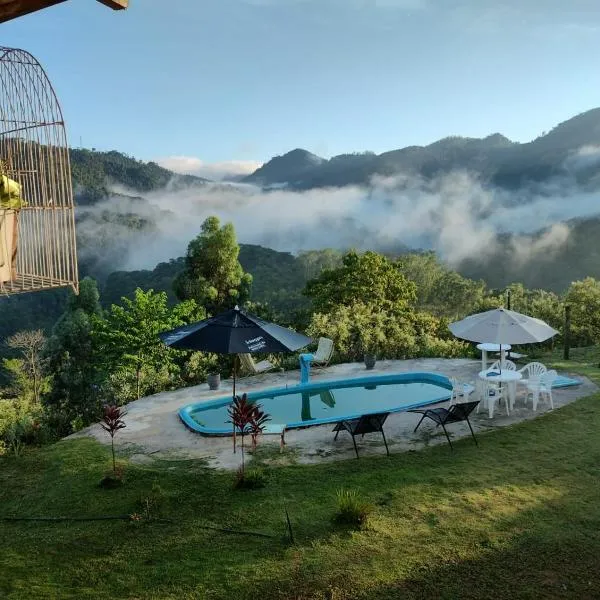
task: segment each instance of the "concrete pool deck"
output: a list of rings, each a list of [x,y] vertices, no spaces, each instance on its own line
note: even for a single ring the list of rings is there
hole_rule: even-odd
[[[197,458],[206,459],[212,468],[236,469],[240,463],[240,452],[233,454],[231,437],[204,437],[187,429],[176,412],[184,405],[231,396],[231,380],[223,381],[219,391],[209,391],[207,384],[161,393],[138,400],[127,405],[126,427],[115,436],[115,445],[121,453],[127,454],[132,462],[150,463],[157,459],[171,460]],[[430,372],[456,377],[466,382],[475,380],[481,367],[480,360],[434,358],[396,361],[378,361],[374,370],[366,371],[363,363],[345,363],[311,373],[312,382],[405,372]],[[355,455],[350,435],[343,433],[334,442],[333,424],[286,431],[287,452],[283,453],[280,460],[292,460],[303,465],[325,461],[352,459]],[[443,433],[430,422],[421,426],[417,433],[412,433],[419,417],[409,413],[393,413],[388,418],[384,427],[391,453],[420,449],[432,444],[447,443]],[[537,417],[550,410],[547,402],[540,401],[537,412],[532,412],[531,401],[526,405],[521,397],[517,397],[514,409],[507,417],[503,407],[497,408],[491,420],[483,409],[471,419],[474,430],[481,433]],[[276,387],[295,386],[299,381],[299,370],[282,373],[271,373],[242,379],[237,386],[238,393]],[[553,390],[554,407],[558,408],[597,391],[598,387],[586,378],[579,375],[571,375],[581,381],[581,385]],[[361,456],[386,454],[380,434],[371,434],[357,441]],[[90,436],[105,444],[110,444],[110,438],[97,423],[69,437]],[[470,435],[467,424],[461,423],[448,428],[452,440]],[[279,436],[265,436],[258,444],[278,448]]]

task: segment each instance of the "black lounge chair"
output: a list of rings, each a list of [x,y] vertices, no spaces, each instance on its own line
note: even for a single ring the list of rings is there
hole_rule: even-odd
[[[414,430],[415,433],[425,418],[433,420],[438,426],[442,426],[451,450],[453,450],[452,444],[445,426],[451,423],[466,421],[468,425],[476,445],[478,445],[478,443],[468,417],[479,403],[479,401],[473,401],[469,402],[454,404],[448,408],[419,409],[409,410],[408,412],[418,413],[423,415]]]
[[[368,433],[377,432],[381,432],[386,450],[387,455],[389,456],[389,451],[383,428],[383,424],[389,415],[389,411],[385,413],[367,414],[355,419],[342,421],[338,422],[333,430],[336,434],[334,440],[337,440],[340,431],[347,431],[352,435],[352,439],[357,458],[359,458],[358,451],[354,436],[359,435],[363,436]]]

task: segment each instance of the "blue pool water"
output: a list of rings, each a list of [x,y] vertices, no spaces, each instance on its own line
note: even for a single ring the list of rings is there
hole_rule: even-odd
[[[368,413],[404,411],[413,408],[450,399],[452,386],[447,377],[431,373],[404,373],[394,375],[376,376],[345,380],[338,380],[266,390],[248,394],[248,399],[261,405],[263,410],[271,417],[270,424],[285,424],[288,429],[333,422],[356,417]],[[231,435],[231,425],[228,421],[227,409],[232,400],[228,398],[191,404],[180,409],[179,414],[184,423],[194,431],[211,435]]]

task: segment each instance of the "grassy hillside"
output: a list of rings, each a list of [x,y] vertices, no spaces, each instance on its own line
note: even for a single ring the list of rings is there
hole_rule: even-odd
[[[459,599],[597,599],[599,586],[600,508],[598,503],[600,395],[595,395],[532,421],[481,436],[479,448],[466,439],[456,443],[453,454],[445,445],[422,451],[311,466],[279,466],[265,445],[261,455],[270,477],[267,487],[252,491],[233,491],[231,474],[209,470],[202,461],[192,460],[136,465],[121,456],[127,479],[123,489],[101,490],[97,483],[110,466],[109,448],[87,439],[66,441],[16,457],[0,458],[0,513],[3,517],[128,515],[141,512],[140,499],[158,497],[156,485],[162,490],[161,508],[152,511],[167,522],[114,520],[45,523],[0,521],[0,596],[6,600],[143,598],[148,599],[345,599],[434,598]],[[332,524],[337,489],[357,490],[375,509],[365,528],[353,531]],[[599,352],[574,352],[580,368],[598,380]],[[285,538],[284,506],[288,507],[297,543],[291,545]],[[271,535],[263,538],[212,531],[208,525]]]

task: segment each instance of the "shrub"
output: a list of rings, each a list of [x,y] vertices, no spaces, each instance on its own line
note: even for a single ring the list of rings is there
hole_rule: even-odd
[[[215,354],[200,352],[193,352],[183,365],[182,374],[183,381],[188,385],[194,385],[205,382],[208,373],[215,369],[219,370],[218,363],[218,358]]]
[[[336,495],[337,501],[337,510],[333,519],[335,523],[353,526],[361,526],[365,524],[369,515],[373,510],[373,506],[367,502],[363,501],[355,490],[347,490],[339,489]]]
[[[426,313],[392,307],[385,309],[358,301],[349,306],[338,306],[329,313],[315,313],[307,330],[308,335],[315,337],[325,336],[334,340],[336,351],[336,360],[345,361],[361,360],[365,351],[374,352],[379,358],[396,359],[406,359],[424,356],[455,357],[469,355],[469,345],[453,337],[449,332],[447,320]]]
[[[155,480],[149,493],[141,497],[138,503],[139,506],[145,519],[149,520],[156,516],[158,516],[163,512],[167,498],[166,494],[162,487]]]
[[[237,474],[234,486],[237,489],[257,489],[265,487],[268,480],[267,474],[263,469],[257,468],[248,469],[244,472],[241,468],[237,471]]]
[[[4,442],[4,447],[18,456],[25,445],[42,443],[46,436],[46,428],[41,425],[45,415],[43,408],[37,404],[30,398],[19,397],[15,399],[6,400],[0,399],[0,441]]]

